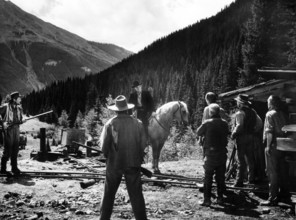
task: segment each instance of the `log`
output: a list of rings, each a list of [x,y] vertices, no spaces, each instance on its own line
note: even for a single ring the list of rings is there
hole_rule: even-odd
[[[103,153],[101,150],[88,146],[85,145],[75,141],[71,142],[87,149],[95,151],[101,153]]]
[[[92,180],[87,180],[80,182],[81,189],[82,188],[84,189],[95,184],[96,182],[96,180],[94,179],[90,179]]]

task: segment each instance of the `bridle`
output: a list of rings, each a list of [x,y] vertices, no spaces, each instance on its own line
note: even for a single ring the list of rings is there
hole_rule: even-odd
[[[182,113],[182,105],[180,101],[178,101],[178,109],[175,110],[173,114],[173,119],[177,118],[175,116],[175,114],[179,111],[181,119],[181,124],[184,124],[184,119]],[[154,118],[159,125],[166,131],[169,133],[171,131],[163,125],[155,116],[151,116],[150,119],[153,118]]]
[[[177,118],[175,116],[175,114],[179,111],[181,119],[181,124],[184,124],[184,119],[182,113],[182,105],[180,101],[178,101],[178,105],[179,103],[178,108],[179,109],[175,110],[175,112],[173,114],[173,118]]]

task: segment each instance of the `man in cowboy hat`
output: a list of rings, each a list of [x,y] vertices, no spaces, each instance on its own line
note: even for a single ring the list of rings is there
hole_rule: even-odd
[[[109,120],[104,127],[101,136],[101,148],[107,160],[106,165],[106,176],[104,194],[101,205],[101,215],[100,219],[110,219],[112,213],[115,196],[123,176],[124,175],[128,193],[129,195],[133,211],[136,219],[147,220],[144,196],[143,198],[141,179],[140,169],[144,154],[144,150],[146,146],[146,138],[144,128],[142,123],[140,120],[136,119],[128,114],[128,110],[132,109],[135,106],[132,104],[128,104],[125,96],[119,95],[115,100],[115,105],[108,106],[109,109],[115,111],[117,115]]]
[[[133,112],[136,117],[142,121],[145,129],[146,135],[148,135],[148,130],[149,118],[154,110],[154,101],[152,96],[150,92],[148,91],[142,91],[142,84],[137,81],[134,81],[132,87],[134,91],[130,94],[129,101],[131,103],[135,105],[134,112]]]
[[[20,174],[20,170],[18,168],[17,162],[17,158],[19,150],[19,138],[20,132],[19,125],[22,121],[22,116],[21,97],[19,92],[14,92],[10,94],[10,99],[8,103],[6,103],[0,107],[0,114],[3,120],[3,125],[5,132],[4,151],[1,160],[1,168],[0,172],[4,174],[11,174],[6,170],[7,161],[11,158],[11,171],[16,175]]]
[[[249,96],[245,94],[239,94],[235,99],[237,103],[238,110],[235,115],[234,122],[234,127],[231,136],[232,139],[236,139],[238,160],[238,173],[236,183],[233,185],[237,187],[242,187],[243,185],[245,173],[246,168],[248,168],[248,180],[250,184],[254,184],[255,180],[255,166],[254,143],[254,134],[259,131],[262,127],[262,121],[258,115],[255,110],[250,107],[251,103],[249,100]],[[246,164],[245,157],[248,160]]]

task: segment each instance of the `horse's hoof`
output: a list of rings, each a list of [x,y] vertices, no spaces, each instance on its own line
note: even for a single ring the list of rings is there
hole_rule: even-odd
[[[153,173],[156,174],[161,174],[160,170],[154,170]]]

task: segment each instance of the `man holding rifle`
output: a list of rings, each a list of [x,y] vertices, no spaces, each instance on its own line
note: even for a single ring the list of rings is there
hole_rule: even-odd
[[[7,161],[11,158],[11,171],[16,175],[20,174],[21,171],[18,168],[17,162],[17,158],[19,150],[19,141],[20,129],[19,127],[22,122],[22,116],[21,97],[19,92],[14,92],[10,94],[10,100],[6,103],[0,107],[0,113],[2,120],[3,129],[5,134],[4,147],[3,154],[1,160],[1,168],[0,173],[5,174],[11,174],[6,170]]]

